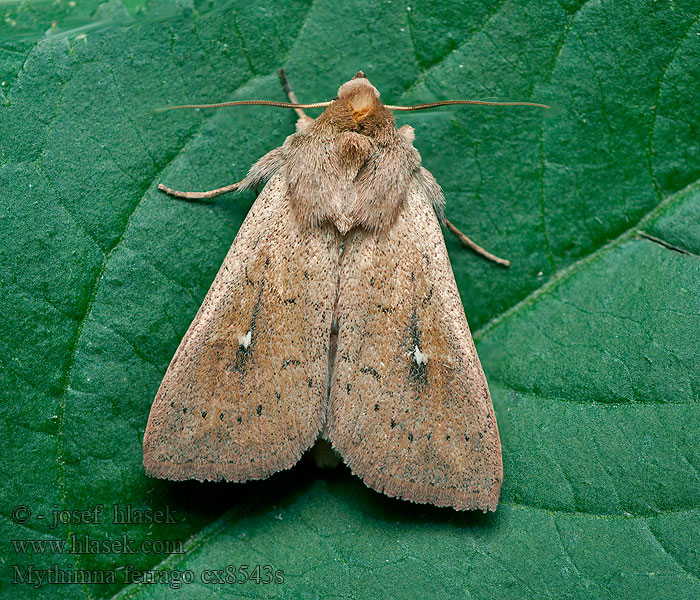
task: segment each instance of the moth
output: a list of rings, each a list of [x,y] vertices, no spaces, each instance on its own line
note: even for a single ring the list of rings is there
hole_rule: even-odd
[[[160,189],[179,198],[197,199],[264,186],[245,219],[209,291],[174,356],[155,397],[144,436],[144,465],[148,475],[174,480],[224,480],[236,482],[265,478],[292,465],[319,439],[325,440],[367,486],[390,496],[462,510],[496,510],[503,474],[499,435],[488,387],[469,329],[443,239],[441,221],[487,259],[508,264],[474,244],[443,217],[444,197],[436,179],[422,166],[411,126],[396,127],[392,111],[421,109],[448,104],[483,104],[477,101],[444,101],[408,107],[384,105],[377,90],[361,71],[342,86],[333,101],[300,105],[281,72],[290,102],[238,101],[190,108],[258,104],[294,108],[299,116],[296,133],[256,162],[242,181],[208,192],[179,192],[161,185]],[[309,118],[302,109],[325,108],[317,119]]]

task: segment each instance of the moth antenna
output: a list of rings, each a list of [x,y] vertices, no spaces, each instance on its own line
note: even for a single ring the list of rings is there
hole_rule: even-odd
[[[529,102],[498,102],[471,100],[448,100],[407,106],[385,105],[388,109],[396,111],[405,111],[420,110],[449,105],[457,105],[461,104],[495,106],[528,106],[548,109],[552,107],[544,104]]]
[[[242,183],[242,181],[230,185],[208,191],[200,192],[187,192],[174,190],[161,184],[158,185],[158,189],[171,196],[188,200],[208,199],[223,194],[237,190]]]
[[[510,261],[496,256],[492,254],[474,242],[467,236],[463,233],[453,224],[449,220],[445,218],[445,224],[450,231],[465,245],[473,251],[488,260],[506,268],[510,267]]]
[[[303,104],[261,100],[245,100],[243,101],[236,101],[208,104],[196,104],[172,106],[157,108],[155,112],[161,112],[178,109],[199,108],[215,108],[245,105],[256,105],[276,107],[298,109],[307,108],[305,109],[322,108],[330,105],[330,101],[315,103]]]

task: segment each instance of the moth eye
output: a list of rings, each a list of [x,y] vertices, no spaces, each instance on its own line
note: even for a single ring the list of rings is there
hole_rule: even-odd
[[[335,97],[330,101],[333,101],[338,100],[339,96],[337,96]]]

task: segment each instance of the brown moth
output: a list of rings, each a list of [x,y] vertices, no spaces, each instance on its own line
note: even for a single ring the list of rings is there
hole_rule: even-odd
[[[252,188],[267,182],[244,221],[208,293],[169,366],[153,404],[144,438],[144,466],[149,475],[175,480],[224,480],[238,482],[260,479],[293,466],[318,438],[325,439],[367,486],[393,497],[461,509],[496,510],[503,477],[499,434],[487,384],[469,330],[441,231],[444,201],[440,185],[422,165],[411,126],[396,127],[392,112],[472,101],[447,101],[409,107],[384,106],[376,89],[361,72],[340,88],[333,102],[301,105],[285,84],[291,103],[248,101],[221,104],[262,104],[295,108],[300,116],[296,132],[254,164],[242,182],[208,192],[179,192],[158,186],[171,195],[192,199]],[[461,239],[491,260],[508,263],[485,252],[444,220]],[[314,121],[301,108],[326,108]]]

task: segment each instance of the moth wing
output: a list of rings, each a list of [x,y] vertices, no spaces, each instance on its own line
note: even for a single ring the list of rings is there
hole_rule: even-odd
[[[346,242],[342,257],[338,312],[339,330],[330,397],[327,436],[347,464],[369,487],[395,497],[460,509],[496,510],[502,478],[502,465],[499,435],[487,383],[471,337],[430,194],[417,178],[392,226],[384,235],[355,230]]]
[[[337,288],[339,240],[336,232],[327,226],[301,232],[290,209],[283,175],[278,173],[270,179],[248,214],[194,320],[176,352],[154,400],[144,438],[144,463],[147,473],[160,478],[240,481],[262,478],[293,465],[317,437],[325,417],[328,369],[327,359],[334,302]]]

